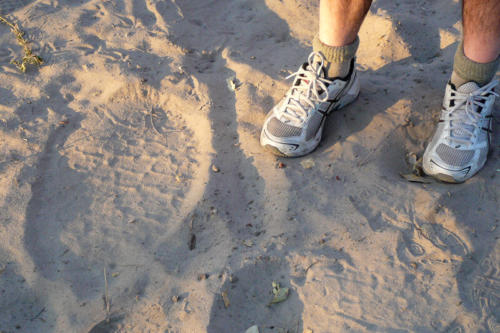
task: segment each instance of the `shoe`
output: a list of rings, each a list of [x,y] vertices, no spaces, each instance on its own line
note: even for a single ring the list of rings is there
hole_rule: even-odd
[[[339,109],[355,100],[359,93],[359,80],[352,60],[350,72],[345,80],[337,78],[331,79],[326,77],[326,71],[324,67],[325,61],[321,54],[313,52],[308,56],[308,62],[303,64],[298,71],[290,75],[287,79],[294,77],[293,84],[284,97],[268,114],[264,123],[260,139],[261,145],[276,155],[288,157],[296,157],[305,155],[313,151],[318,145],[321,139],[326,116],[332,111]]]
[[[492,114],[495,97],[499,95],[493,91],[499,81],[493,81],[481,88],[474,82],[468,82],[457,88],[452,83],[447,83],[441,116],[434,137],[426,149],[423,158],[423,168],[425,173],[445,182],[458,183],[464,182],[478,172],[485,164],[492,140]]]

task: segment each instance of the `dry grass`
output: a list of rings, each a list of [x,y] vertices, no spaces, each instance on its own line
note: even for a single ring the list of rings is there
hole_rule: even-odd
[[[20,29],[18,25],[13,23],[9,21],[4,17],[0,16],[0,22],[1,22],[9,26],[12,31],[16,37],[18,44],[22,47],[24,51],[24,55],[21,61],[16,60],[12,60],[11,63],[15,65],[18,69],[24,73],[27,69],[27,65],[32,65],[39,66],[43,63],[43,59],[33,53],[27,41],[24,37],[25,33]]]

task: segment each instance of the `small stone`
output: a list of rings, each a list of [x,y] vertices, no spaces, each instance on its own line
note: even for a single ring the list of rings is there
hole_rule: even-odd
[[[259,333],[259,330],[257,325],[255,325],[251,327],[246,330],[245,333]]]
[[[286,168],[286,164],[282,163],[284,162],[279,162],[277,166],[280,170],[281,169]]]
[[[179,296],[174,295],[174,296],[171,297],[171,299],[173,303],[177,303],[179,300]]]
[[[205,273],[201,273],[203,274],[199,274],[198,277],[198,281],[206,280],[209,276],[209,274]]]
[[[251,240],[245,240],[242,242],[245,246],[250,247],[252,247],[254,244],[255,243]]]
[[[212,171],[216,173],[220,172],[220,170],[217,166],[213,165],[212,166]]]
[[[315,166],[315,162],[310,158],[308,159],[302,160],[300,163],[304,169],[309,169]]]

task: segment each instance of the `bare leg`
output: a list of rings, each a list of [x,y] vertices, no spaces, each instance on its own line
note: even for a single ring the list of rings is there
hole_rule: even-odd
[[[325,68],[329,78],[333,77],[346,78],[352,66],[352,61],[356,53],[359,43],[357,36],[361,25],[370,7],[372,0],[320,0],[319,27],[319,33],[313,41],[313,47],[314,51],[323,55],[326,61]]]
[[[458,46],[454,60],[453,73],[450,81],[458,88],[465,83],[472,81],[476,82],[480,86],[484,86],[492,80],[498,67],[500,50],[500,0],[463,0],[463,24],[464,28],[463,37],[463,42]]]
[[[463,0],[463,15],[464,37],[464,53],[470,59],[478,63],[488,63],[494,61],[500,55],[500,0]]]
[[[324,44],[332,46],[342,46],[350,44],[355,41],[361,25],[370,7],[372,0],[320,0],[319,38]]]

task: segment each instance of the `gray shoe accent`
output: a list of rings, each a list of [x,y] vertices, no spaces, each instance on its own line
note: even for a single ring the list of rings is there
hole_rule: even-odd
[[[306,135],[306,140],[308,140],[312,139],[316,135],[323,120],[325,116],[323,114],[319,113],[314,113],[311,118],[308,125]]]
[[[288,125],[278,120],[277,118],[273,117],[269,122],[267,127],[267,131],[271,134],[277,137],[289,137],[300,136],[301,134],[302,129],[301,128]]]

